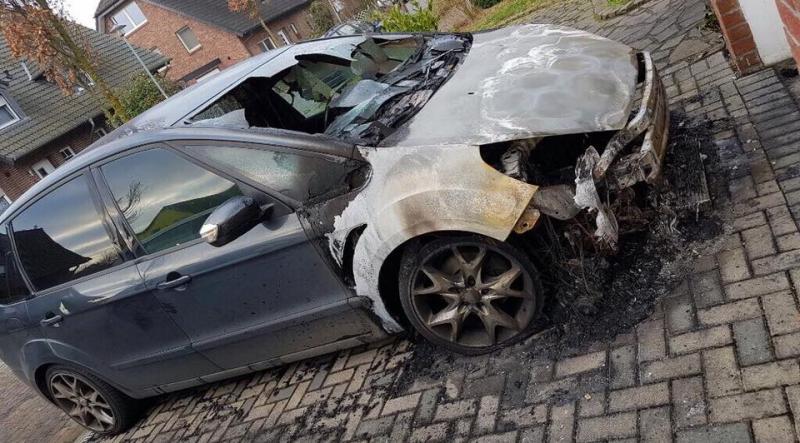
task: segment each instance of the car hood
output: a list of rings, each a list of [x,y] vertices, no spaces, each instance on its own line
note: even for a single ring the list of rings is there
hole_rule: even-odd
[[[638,76],[635,51],[628,46],[582,31],[551,25],[532,24],[474,34],[472,47],[466,58],[450,79],[411,120],[382,142],[382,146],[419,146],[439,144],[482,144],[550,135],[622,129],[628,121]]]

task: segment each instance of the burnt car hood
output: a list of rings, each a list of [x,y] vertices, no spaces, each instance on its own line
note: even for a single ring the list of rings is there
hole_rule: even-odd
[[[553,25],[532,24],[474,34],[472,47],[465,60],[449,80],[411,120],[382,142],[381,146],[419,146],[439,144],[482,144],[541,136],[622,129],[628,120],[638,76],[635,51],[627,46],[586,32]]]

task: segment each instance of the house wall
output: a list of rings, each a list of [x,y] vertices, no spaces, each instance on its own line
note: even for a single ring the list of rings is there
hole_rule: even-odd
[[[12,166],[0,165],[0,187],[11,200],[16,200],[28,189],[41,179],[31,171],[32,165],[46,158],[57,168],[66,162],[58,151],[66,147],[70,147],[77,154],[99,138],[97,134],[93,134],[91,125],[87,123],[73,130],[50,143],[46,144],[27,156],[19,160]]]
[[[290,39],[292,43],[317,37],[314,32],[311,18],[308,12],[308,6],[294,11],[275,20],[270,21],[268,25],[272,31],[277,36],[278,31],[283,30]],[[267,32],[261,28],[256,31],[242,40],[249,53],[254,55],[263,52],[258,44],[268,36]],[[365,4],[360,0],[338,0],[339,4],[344,8],[339,13],[343,21],[346,20],[363,9]],[[290,24],[294,24],[298,31],[298,36],[291,32],[290,28]],[[283,42],[276,42],[278,47],[283,46]]]
[[[743,13],[738,0],[709,0],[720,25],[733,66],[739,74],[746,74],[762,68],[763,63],[758,52],[751,28]]]
[[[306,9],[300,9],[268,23],[270,30],[277,36],[278,31],[283,30],[293,43],[311,38],[313,33]],[[259,29],[241,40],[250,54],[254,55],[263,52],[258,44],[268,36],[267,32],[260,28]],[[295,35],[290,28],[290,24],[294,24],[298,31],[299,35]],[[278,47],[283,46],[283,41],[275,42]]]
[[[140,0],[137,2],[147,19],[146,23],[128,35],[128,39],[137,46],[147,49],[157,49],[164,55],[171,59],[170,68],[167,72],[169,79],[178,80],[218,58],[220,62],[219,69],[224,69],[252,55],[236,35],[216,27],[194,20],[189,17]],[[201,48],[189,53],[178,38],[176,32],[186,26],[190,27],[201,44]],[[112,28],[111,19],[116,10],[105,15],[106,29]]]
[[[800,0],[775,0],[783,23],[783,28],[785,35],[790,47],[791,52],[797,64],[800,65]]]
[[[751,29],[756,46],[762,61],[766,65],[771,65],[791,57],[790,49],[785,36],[779,31],[782,26],[775,0],[739,0],[741,9]]]

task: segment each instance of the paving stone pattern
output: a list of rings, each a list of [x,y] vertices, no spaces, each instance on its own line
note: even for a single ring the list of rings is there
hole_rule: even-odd
[[[691,276],[661,303],[653,316],[611,342],[588,343],[581,353],[551,360],[521,361],[508,357],[513,350],[485,358],[474,370],[417,377],[415,370],[426,363],[415,356],[415,347],[402,338],[303,362],[160,399],[136,428],[115,441],[383,441],[590,442],[594,441],[703,442],[796,441],[800,414],[800,315],[796,290],[800,284],[800,236],[796,221],[800,213],[800,110],[779,75],[771,68],[737,80],[720,51],[695,61],[684,48],[689,40],[706,42],[703,50],[714,49],[714,36],[697,28],[703,20],[704,2],[689,0],[654,0],[631,14],[604,22],[595,22],[584,6],[560,6],[537,13],[530,21],[566,23],[655,51],[673,108],[693,118],[710,120],[716,146],[730,175],[725,198],[716,202],[731,219],[714,254],[699,258]]]

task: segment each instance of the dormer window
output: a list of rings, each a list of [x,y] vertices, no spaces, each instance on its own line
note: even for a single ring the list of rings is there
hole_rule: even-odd
[[[18,115],[2,95],[0,95],[0,129],[6,128],[20,120]]]
[[[139,7],[135,2],[131,2],[112,16],[112,20],[114,24],[124,26],[123,31],[125,35],[129,35],[147,22],[146,17]]]

